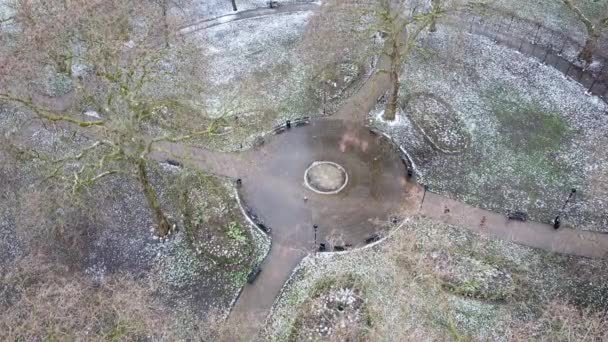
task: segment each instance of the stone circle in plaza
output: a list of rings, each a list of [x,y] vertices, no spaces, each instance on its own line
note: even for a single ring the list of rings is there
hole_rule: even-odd
[[[329,161],[315,161],[306,169],[304,177],[305,185],[311,190],[317,193],[330,195],[331,194],[336,194],[343,190],[348,185],[348,175],[345,169],[339,164]]]

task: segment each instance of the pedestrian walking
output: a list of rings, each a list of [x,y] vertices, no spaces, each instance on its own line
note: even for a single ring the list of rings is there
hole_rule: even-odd
[[[558,216],[556,216],[555,220],[554,218],[553,228],[557,230],[558,229],[559,229],[561,224],[560,217]]]

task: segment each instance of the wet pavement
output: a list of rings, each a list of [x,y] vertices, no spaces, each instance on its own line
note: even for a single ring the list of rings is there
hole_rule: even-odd
[[[466,204],[431,192],[427,192],[420,211],[421,215],[447,223],[466,228],[482,235],[549,251],[558,253],[597,258],[608,258],[608,235],[591,231],[576,230],[569,227],[563,227],[556,230],[549,224],[529,221],[524,222],[507,219],[506,215],[492,212],[471,206]]]
[[[266,144],[250,155],[256,166],[241,176],[242,185],[239,191],[243,201],[264,225],[272,229],[273,244],[285,243],[292,247],[312,251],[322,243],[335,239],[338,246],[360,246],[373,234],[380,233],[393,216],[399,216],[408,196],[408,189],[412,187],[407,180],[407,169],[401,160],[395,147],[383,137],[373,134],[365,126],[332,119],[318,119],[303,127],[295,127],[281,134],[268,137]],[[322,194],[314,192],[305,185],[304,174],[311,164],[318,161],[329,161],[341,165],[348,174],[348,182],[340,192],[335,194]],[[315,224],[317,233],[315,242]]]
[[[305,126],[292,128],[281,134],[268,137],[267,142],[257,150],[249,152],[249,170],[241,176],[242,182],[239,192],[244,204],[258,222],[271,229],[272,243],[271,250],[262,266],[262,271],[254,283],[245,286],[233,309],[229,323],[240,325],[242,329],[259,329],[281,289],[301,259],[308,254],[317,251],[321,243],[325,243],[329,251],[332,245],[342,248],[353,248],[364,245],[373,235],[383,235],[390,226],[392,217],[400,216],[408,208],[417,208],[422,194],[417,186],[407,181],[407,169],[401,160],[395,147],[383,137],[375,135],[362,125],[331,119],[318,119]],[[318,194],[305,185],[304,175],[309,166],[317,161],[329,161],[341,165],[348,174],[348,183],[338,194]]]
[[[242,180],[239,193],[244,204],[252,214],[254,220],[272,229],[273,243],[287,242],[291,247],[311,251],[332,237],[340,241],[339,246],[359,246],[371,236],[382,231],[392,216],[402,215],[404,207],[420,201],[412,198],[420,195],[414,184],[407,181],[407,169],[400,157],[398,149],[384,137],[376,135],[359,123],[332,119],[312,120],[307,126],[294,127],[279,134],[266,136],[264,145],[250,151],[239,153],[221,153],[175,143],[156,144],[152,157],[157,160],[178,160],[202,169],[213,174]],[[336,194],[319,194],[305,185],[305,171],[316,161],[334,162],[343,167],[348,175],[348,183]],[[315,244],[315,224],[317,240]]]

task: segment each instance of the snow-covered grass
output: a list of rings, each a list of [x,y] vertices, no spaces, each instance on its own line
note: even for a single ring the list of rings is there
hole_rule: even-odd
[[[384,110],[382,106],[378,106],[380,107],[374,109],[370,114],[370,115],[373,119],[371,120],[375,121],[383,123],[381,124],[383,125],[387,125],[392,127],[404,125],[404,113],[402,109],[398,109],[396,116],[394,120],[390,120],[388,121],[383,119],[384,111]]]
[[[482,12],[486,24],[506,29],[521,37],[545,46],[550,46],[559,51],[566,42],[563,53],[571,62],[575,60],[587,37],[587,32],[584,25],[576,16],[562,1],[546,0],[531,1],[523,0],[499,0],[492,3],[487,11]],[[601,18],[605,18],[608,12],[608,1],[604,0],[596,1],[576,0],[572,2],[580,8],[587,17],[597,23]],[[608,32],[604,32],[603,36],[600,42],[600,51],[603,56],[608,56]],[[511,21],[511,15],[515,15],[518,19]],[[543,27],[538,31],[539,24]]]
[[[219,139],[205,142],[211,147],[227,150],[236,150],[250,146],[255,138],[261,133],[269,130],[276,124],[289,118],[313,115],[319,112],[319,102],[312,95],[309,88],[310,75],[308,66],[300,62],[296,51],[298,43],[312,12],[308,11],[253,18],[219,25],[193,34],[193,39],[199,39],[208,50],[207,61],[209,68],[209,82],[211,86],[207,88],[205,103],[210,116],[232,118],[225,125],[230,127],[230,132]]]
[[[565,5],[563,1],[543,0],[532,1],[520,0],[498,0],[491,3],[491,7],[500,9],[515,14],[519,17],[543,23],[544,26],[557,30],[568,32],[576,28],[584,31],[584,26],[577,18],[575,14]],[[595,21],[605,17],[608,9],[608,1],[602,0],[595,1],[579,0],[574,0],[573,3],[589,18]]]
[[[352,91],[368,74],[369,65],[349,65],[363,58],[358,56],[368,52],[355,51],[351,56],[344,56],[344,60],[336,69],[335,76],[341,80],[338,90],[328,96],[327,110],[324,112],[323,95],[324,85],[315,70],[321,69],[323,61],[307,62],[315,59],[307,55],[311,51],[303,51],[303,41],[308,23],[313,15],[313,11],[302,11],[291,13],[282,13],[230,22],[191,33],[190,37],[204,46],[208,52],[205,58],[208,65],[208,84],[203,101],[208,116],[225,118],[223,126],[228,128],[225,135],[203,142],[209,147],[224,150],[240,150],[251,146],[255,138],[288,119],[323,115],[336,109],[339,102],[350,95]],[[368,48],[365,44],[361,44],[361,51]]]
[[[302,34],[312,11],[289,14],[280,14],[269,17],[253,18],[237,22],[228,23],[210,28],[197,34],[204,36],[210,59],[210,79],[214,85],[228,84],[253,72],[267,70],[273,66],[291,61],[295,58],[293,51],[295,43]]]
[[[533,220],[548,222],[560,213],[562,220],[580,229],[608,230],[608,203],[606,179],[601,173],[608,168],[608,152],[598,146],[607,146],[608,119],[605,115],[608,105],[596,98],[585,94],[585,89],[579,84],[566,78],[558,71],[535,60],[498,45],[483,37],[449,32],[449,28],[440,27],[440,31],[426,38],[423,44],[426,52],[416,53],[406,66],[403,78],[403,103],[413,94],[431,94],[450,105],[457,116],[461,118],[462,132],[470,134],[470,146],[462,153],[450,155],[438,151],[408,114],[400,126],[391,126],[375,120],[375,125],[388,132],[412,155],[420,173],[420,181],[429,185],[430,189],[494,211],[521,210],[529,212]],[[559,212],[572,188],[577,188],[576,199],[567,206],[565,212]]]
[[[241,288],[252,263],[257,262],[267,253],[269,241],[252,229],[252,243],[255,252],[227,266],[198,254],[186,232],[179,196],[180,178],[186,171],[178,167],[151,163],[149,173],[167,215],[179,228],[165,242],[159,242],[152,233],[154,221],[140,186],[134,179],[124,176],[109,177],[85,189],[78,195],[69,195],[57,190],[63,184],[48,179],[51,163],[11,155],[8,143],[0,148],[0,186],[3,190],[3,199],[0,203],[0,269],[23,276],[28,275],[17,267],[26,256],[35,256],[35,263],[46,269],[46,263],[52,264],[53,269],[69,268],[71,272],[57,272],[52,274],[63,281],[89,287],[91,283],[102,288],[117,276],[127,274],[154,300],[168,325],[178,324],[171,330],[182,339],[192,339],[199,334],[200,319],[212,310],[219,318],[225,318]],[[75,154],[91,143],[87,137],[61,125],[41,125],[29,115],[3,104],[0,108],[0,137],[9,139],[19,148],[25,150],[33,149],[52,160]],[[198,207],[218,210],[205,210],[208,215],[215,214],[228,222],[218,222],[218,228],[226,227],[222,223],[236,223],[245,230],[249,226],[239,209],[233,185],[228,180],[207,176],[199,189],[206,195],[196,198]],[[26,286],[14,293],[26,292],[34,306],[46,279],[41,279],[34,288]],[[66,337],[82,333],[85,325],[72,328]],[[12,301],[5,302],[0,294],[0,306],[11,312]],[[108,301],[107,292],[101,292],[95,303]],[[14,324],[37,323],[24,316]],[[149,336],[154,336],[164,328],[159,326],[148,332]],[[230,249],[237,245],[224,243],[216,248]],[[145,303],[140,302],[143,311],[154,314]],[[60,325],[60,321],[46,328],[48,332]],[[0,326],[5,327],[9,322],[0,317]],[[70,293],[58,291],[58,297]],[[0,275],[0,288],[4,288],[3,280]],[[212,192],[218,196],[207,196]],[[6,335],[0,332],[0,339]],[[37,336],[43,339],[50,336]]]
[[[231,0],[193,0],[191,5],[185,6],[186,12],[189,16],[204,19],[216,18],[220,16],[259,8],[269,8],[269,0],[236,0],[237,10],[236,12],[233,9]],[[311,0],[275,0],[279,5],[297,3],[314,2]]]
[[[522,324],[533,326],[538,322],[540,314],[554,301],[570,300],[574,309],[582,307],[603,308],[607,299],[600,294],[607,289],[601,281],[601,270],[606,267],[606,261],[561,256],[502,241],[487,240],[464,229],[419,218],[411,218],[397,231],[381,244],[374,247],[345,253],[312,255],[303,260],[275,304],[272,316],[268,320],[264,336],[270,341],[284,341],[294,330],[294,323],[307,312],[307,304],[319,291],[320,285],[346,277],[357,279],[360,287],[365,288],[362,299],[367,309],[366,329],[375,341],[480,340],[505,341],[515,338],[513,334],[528,334],[521,331]]]

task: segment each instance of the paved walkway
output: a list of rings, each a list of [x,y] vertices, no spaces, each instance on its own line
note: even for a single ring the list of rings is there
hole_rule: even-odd
[[[192,146],[180,143],[173,143],[163,142],[153,145],[153,151],[150,156],[153,159],[162,162],[169,160],[175,160],[198,168],[214,175],[228,177],[236,179],[250,168],[256,167],[251,156],[252,152],[250,151],[242,153],[229,153],[213,151],[199,147]]]
[[[329,117],[314,120],[307,126],[292,128],[279,135],[269,137],[266,144],[251,153],[258,164],[241,175],[242,185],[239,190],[242,201],[264,225],[272,229],[272,244],[269,256],[262,265],[262,271],[254,283],[245,286],[231,313],[229,323],[255,327],[259,328],[268,314],[283,285],[299,262],[304,256],[315,251],[321,242],[331,251],[333,237],[339,237],[338,247],[353,248],[364,245],[366,240],[375,235],[380,236],[388,232],[389,227],[381,222],[388,222],[391,216],[403,212],[405,204],[410,204],[408,208],[418,208],[422,193],[409,191],[418,187],[406,180],[407,172],[399,156],[383,137],[374,134],[361,124]],[[315,161],[332,161],[342,166],[348,174],[348,182],[343,190],[336,194],[328,195],[315,193],[304,185],[305,170]]]
[[[428,191],[421,206],[420,214],[427,217],[436,219],[446,223],[466,228],[482,235],[562,254],[566,254],[596,258],[608,258],[608,234],[604,234],[590,231],[582,231],[564,227],[556,230],[550,225],[531,221],[525,222],[507,220],[506,216],[471,206],[466,204]]]
[[[228,326],[234,327],[238,327],[239,335],[244,336],[251,336],[253,341],[256,335],[264,324],[276,298],[284,285],[291,275],[293,271],[303,258],[311,252],[310,250],[304,250],[290,247],[288,243],[277,243],[273,236],[273,243],[271,250],[262,266],[262,271],[258,276],[253,284],[246,284],[243,289],[231,311],[230,315],[227,321]],[[311,229],[308,227],[289,227],[295,229]]]
[[[345,121],[366,122],[368,114],[373,110],[376,105],[378,100],[391,87],[389,74],[386,72],[376,72],[369,77],[356,93],[343,103],[341,107],[331,117]],[[384,54],[380,56],[377,65],[376,70],[390,70],[390,58]]]
[[[236,21],[254,18],[263,17],[280,14],[291,13],[315,10],[319,8],[319,3],[311,2],[307,3],[298,3],[282,4],[276,8],[260,8],[236,12],[236,13],[229,14],[214,18],[206,19],[187,24],[179,28],[179,32],[183,34],[189,34],[216,26]]]

